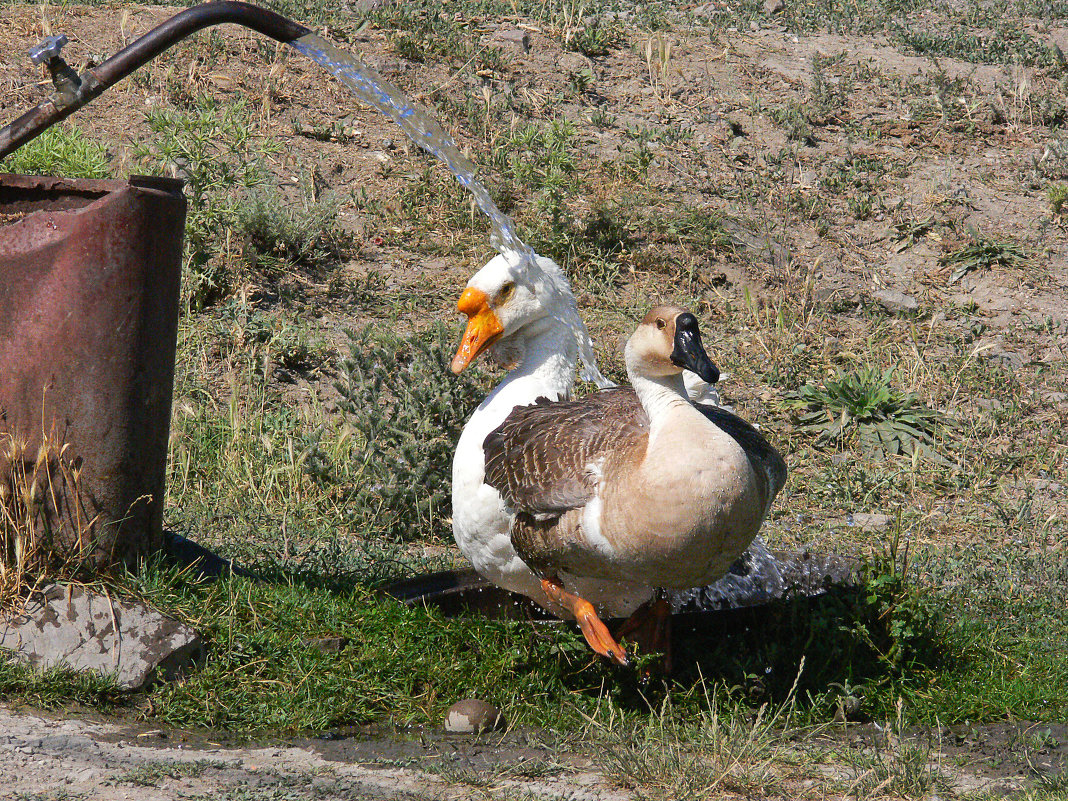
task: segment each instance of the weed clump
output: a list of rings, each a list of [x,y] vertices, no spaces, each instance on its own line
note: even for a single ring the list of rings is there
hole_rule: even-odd
[[[311,192],[306,192],[300,207],[286,207],[277,193],[260,188],[236,209],[235,229],[244,237],[244,258],[249,267],[258,269],[294,265],[320,270],[337,262],[346,239],[336,225],[339,205],[333,194],[315,198]]]
[[[280,144],[253,136],[249,111],[243,102],[225,105],[211,98],[202,96],[195,99],[188,111],[160,108],[146,112],[145,119],[152,136],[149,143],[136,146],[133,153],[147,169],[162,174],[171,174],[185,179],[189,202],[186,224],[186,262],[184,268],[183,285],[188,305],[194,309],[204,308],[225,295],[231,286],[233,255],[229,248],[237,219],[241,191],[260,186],[268,179],[262,162],[267,155],[278,150]]]
[[[935,437],[945,423],[944,416],[922,404],[916,396],[898,389],[893,385],[894,369],[881,371],[869,367],[851,374],[839,371],[837,377],[821,386],[806,385],[786,395],[787,404],[797,409],[797,423],[803,430],[816,435],[816,444],[822,446],[849,447],[855,443],[866,450],[880,451],[892,455],[912,455],[918,452],[936,458]]]
[[[948,282],[953,285],[970,272],[991,267],[996,265],[1011,266],[1021,264],[1027,260],[1027,254],[1021,247],[1012,242],[983,237],[973,232],[973,242],[947,254],[940,259],[940,265],[953,268]]]
[[[393,339],[375,338],[369,330],[351,334],[350,354],[342,364],[342,380],[336,385],[342,397],[340,405],[345,424],[355,432],[350,457],[357,463],[344,498],[355,528],[404,540],[412,540],[449,516],[452,455],[465,422],[490,387],[478,369],[453,377],[447,371],[453,344],[445,326],[439,326],[428,335]],[[322,480],[331,480],[332,469],[319,450],[310,452],[307,469]]]
[[[1068,185],[1060,184],[1048,187],[1047,194],[1051,210],[1054,215],[1059,215],[1064,212],[1066,203],[1068,203]]]
[[[596,18],[587,25],[565,37],[565,46],[569,49],[589,57],[600,57],[608,55],[611,51],[623,45],[626,39],[625,33],[621,26],[616,21],[607,21],[601,18]]]
[[[40,135],[5,158],[2,163],[3,169],[12,173],[61,176],[80,179],[102,179],[110,177],[109,157],[105,147],[82,132],[77,126],[69,123],[63,126],[57,125],[47,129]]]

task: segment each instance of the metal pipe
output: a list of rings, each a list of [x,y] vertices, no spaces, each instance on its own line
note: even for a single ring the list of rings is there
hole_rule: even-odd
[[[0,160],[50,127],[97,97],[105,90],[182,39],[204,28],[224,23],[238,24],[286,44],[311,32],[308,28],[269,10],[237,0],[220,0],[199,5],[181,12],[138,39],[96,67],[88,69],[80,76],[80,85],[71,91],[55,95],[19,117],[0,131]]]

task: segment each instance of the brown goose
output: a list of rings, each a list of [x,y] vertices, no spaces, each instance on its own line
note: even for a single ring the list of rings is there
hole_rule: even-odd
[[[719,374],[702,347],[696,317],[680,308],[663,306],[652,309],[626,344],[626,364],[633,389],[606,389],[576,401],[538,401],[535,405],[517,408],[485,439],[486,481],[515,513],[510,533],[513,548],[540,579],[544,593],[557,605],[575,617],[593,650],[625,664],[625,654],[586,600],[564,589],[561,575],[631,583],[662,588],[688,588],[716,582],[751,543],[785,478],[786,468],[780,456],[753,427],[722,409],[689,403],[681,373],[686,368],[713,384]],[[665,645],[666,629],[657,620],[653,645]],[[654,617],[670,613],[663,601],[653,609]]]

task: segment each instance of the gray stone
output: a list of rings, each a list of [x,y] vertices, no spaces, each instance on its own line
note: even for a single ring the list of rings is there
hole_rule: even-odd
[[[919,304],[916,298],[898,291],[889,289],[883,289],[875,292],[873,296],[883,307],[892,312],[908,312],[915,311],[919,308]]]
[[[770,16],[782,12],[785,8],[785,4],[784,0],[765,0],[764,7],[763,5],[765,15]]]
[[[155,679],[167,680],[177,677],[192,663],[203,658],[204,643],[193,629],[162,614],[136,599],[123,599],[80,586],[51,585],[30,599],[21,613],[0,618],[0,648],[9,651],[13,657],[37,669],[61,665],[77,670],[93,670],[112,677],[123,690],[139,690]]]
[[[305,638],[301,640],[302,645],[319,651],[325,654],[339,653],[347,647],[350,642],[350,638],[341,636],[320,636],[316,637]]]
[[[888,528],[891,523],[891,519],[888,515],[876,513],[857,513],[852,516],[854,525],[863,530],[873,531],[882,530]]]
[[[447,732],[458,733],[478,733],[488,729],[495,728],[503,722],[500,710],[491,704],[475,698],[469,698],[454,703],[447,711],[445,716],[444,727]]]
[[[530,38],[528,32],[517,28],[502,28],[494,33],[490,42],[495,46],[513,50],[525,54],[530,51]]]

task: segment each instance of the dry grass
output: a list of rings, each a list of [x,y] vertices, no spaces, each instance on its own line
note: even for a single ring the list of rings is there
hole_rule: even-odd
[[[29,591],[61,578],[71,579],[78,575],[95,542],[95,530],[100,518],[87,511],[81,490],[81,466],[68,455],[69,445],[47,436],[36,446],[7,433],[0,435],[0,608],[17,607]]]
[[[798,741],[809,738],[817,729],[810,727],[804,732],[795,725],[795,703],[797,684],[805,665],[802,657],[794,685],[781,705],[764,704],[755,709],[745,708],[724,697],[721,689],[702,684],[694,690],[704,695],[696,716],[688,719],[672,707],[669,699],[643,719],[620,717],[613,706],[606,706],[604,713],[588,719],[586,736],[599,744],[593,760],[621,786],[634,790],[640,799],[719,798],[731,793],[762,796],[783,791],[783,766],[800,758]]]

